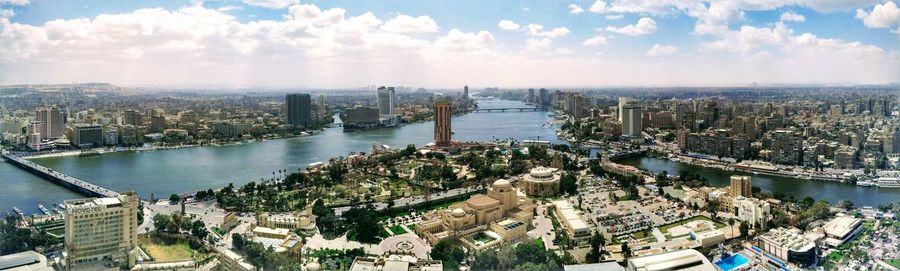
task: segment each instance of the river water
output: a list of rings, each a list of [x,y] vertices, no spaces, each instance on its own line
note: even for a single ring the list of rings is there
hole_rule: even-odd
[[[91,157],[61,157],[34,159],[33,161],[58,171],[116,191],[137,191],[142,198],[149,198],[151,193],[158,198],[175,193],[223,187],[229,183],[239,186],[249,182],[272,177],[275,171],[286,169],[289,173],[305,167],[310,163],[327,160],[332,157],[345,156],[351,152],[370,152],[373,144],[404,147],[408,144],[423,145],[433,141],[433,122],[422,122],[394,128],[360,131],[344,133],[341,128],[330,128],[311,136],[231,145],[198,147],[158,151],[110,153]],[[512,138],[519,140],[533,139],[548,140],[555,143],[562,143],[555,136],[555,127],[546,124],[552,119],[549,112],[500,112],[494,113],[472,113],[452,118],[453,139],[463,141],[483,141]],[[15,206],[30,214],[37,212],[37,203],[46,206],[82,196],[55,185],[6,163],[0,164],[0,213]],[[478,100],[480,108],[526,107],[525,103],[503,100]]]
[[[894,188],[861,187],[856,185],[833,182],[808,180],[766,175],[757,175],[741,172],[734,172],[711,168],[707,168],[653,157],[630,157],[618,162],[649,170],[656,173],[666,171],[671,175],[678,175],[680,171],[684,170],[696,173],[707,178],[713,186],[728,186],[730,175],[747,175],[751,176],[753,186],[758,186],[764,191],[777,192],[800,199],[807,196],[811,196],[817,200],[825,200],[833,204],[845,199],[853,201],[856,206],[876,206],[880,204],[900,201],[900,189]]]

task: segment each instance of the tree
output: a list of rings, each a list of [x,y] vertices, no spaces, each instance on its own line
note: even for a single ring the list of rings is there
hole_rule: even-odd
[[[622,251],[625,258],[628,258],[632,256],[632,252],[630,248],[627,243],[622,243],[621,248]]]
[[[565,193],[570,194],[576,194],[577,192],[577,183],[576,179],[574,175],[570,173],[565,173],[560,179],[560,190]]]
[[[162,231],[164,231],[168,229],[172,223],[171,217],[168,215],[158,213],[158,214],[154,215],[153,220],[154,227],[156,228],[157,232]]]
[[[245,246],[245,241],[242,235],[241,235],[237,233],[233,233],[232,236],[232,242],[234,249],[241,251],[243,251]]]
[[[591,249],[588,253],[585,260],[589,263],[595,263],[599,262],[601,255],[600,249],[605,242],[604,237],[595,231],[591,239]]]
[[[169,198],[170,202],[174,204],[174,203],[178,203],[180,201],[180,197],[178,194],[172,193]]]
[[[743,221],[742,221],[739,226],[739,231],[741,235],[741,236],[746,238],[749,234],[749,226],[747,222]]]
[[[486,250],[480,253],[476,254],[474,264],[473,262],[472,269],[475,270],[497,270],[499,267],[499,261],[497,251],[491,249]]]
[[[430,254],[433,259],[442,261],[443,263],[444,270],[458,270],[460,262],[465,258],[465,253],[461,247],[456,241],[452,241],[448,239],[444,239],[435,244]]]
[[[208,233],[208,232],[205,225],[200,219],[194,221],[191,225],[191,235],[201,240],[205,239],[207,237]]]

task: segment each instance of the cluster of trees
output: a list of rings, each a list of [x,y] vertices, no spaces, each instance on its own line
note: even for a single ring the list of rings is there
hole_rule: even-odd
[[[377,214],[371,206],[360,208],[354,207],[344,212],[340,217],[335,215],[333,210],[325,206],[321,200],[314,202],[312,213],[318,217],[316,223],[321,234],[328,239],[332,239],[340,236],[346,233],[350,236],[356,236],[356,240],[363,243],[378,243],[380,227],[377,220]]]
[[[225,209],[240,212],[269,211],[274,212],[285,212],[301,208],[305,206],[305,193],[297,193],[294,198],[279,197],[279,192],[289,188],[283,182],[271,183],[261,183],[251,182],[236,190],[233,184],[229,183],[229,185],[215,193],[218,204]],[[290,185],[293,187],[302,185],[293,181]]]
[[[710,185],[708,179],[702,176],[698,173],[688,171],[684,170],[679,172],[679,176],[675,184],[683,185],[694,188],[699,187],[706,186]]]
[[[547,250],[538,242],[529,242],[525,241],[515,246],[508,246],[504,247],[499,250],[487,250],[477,254],[474,262],[472,266],[472,270],[511,270],[534,271],[540,271],[561,270],[563,261],[556,253]],[[445,261],[445,271],[448,265]]]
[[[158,232],[181,233],[186,232],[190,234],[189,245],[194,249],[202,248],[202,241],[206,239],[209,235],[204,222],[201,220],[194,220],[178,212],[169,215],[163,214],[156,214],[153,218],[153,223],[156,230]]]
[[[60,245],[64,242],[62,239],[52,237],[43,230],[34,230],[26,228],[19,228],[16,226],[18,222],[18,217],[11,215],[7,215],[4,221],[0,223],[0,255],[6,255],[36,249],[34,248],[42,247],[48,250],[52,247]]]
[[[203,191],[203,190],[196,192],[194,196],[195,200],[199,201],[203,201],[215,198],[215,192],[211,189],[207,189],[209,190]]]
[[[302,269],[298,260],[292,259],[289,255],[281,253],[276,253],[272,247],[266,247],[260,243],[245,239],[242,235],[235,233],[232,236],[233,244],[233,248],[237,251],[245,254],[248,261],[262,270],[294,270],[298,271]]]
[[[601,248],[605,245],[606,241],[602,235],[596,232],[595,231],[590,241],[591,248],[586,257],[586,263],[596,263],[600,261],[602,254]]]
[[[466,255],[458,240],[444,239],[435,244],[430,253],[433,260],[441,260],[444,270],[459,270],[460,263],[465,259]]]
[[[462,180],[458,180],[456,174],[454,174],[452,166],[446,164],[439,166],[434,166],[430,164],[425,164],[418,172],[415,178],[425,181],[431,180],[441,184],[446,189],[454,189],[462,186],[463,182]]]
[[[578,186],[576,177],[571,173],[567,172],[560,177],[560,191],[567,194],[572,195],[577,194],[577,188]]]

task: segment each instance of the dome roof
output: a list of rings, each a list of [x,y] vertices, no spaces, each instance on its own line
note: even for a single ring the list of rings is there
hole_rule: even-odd
[[[321,267],[319,263],[317,262],[310,262],[306,264],[306,270],[311,271],[317,271],[321,269]]]
[[[511,186],[510,182],[504,179],[499,179],[493,183],[493,187],[500,188],[504,188],[511,187]]]
[[[452,215],[455,217],[461,217],[465,216],[465,212],[464,210],[460,208],[455,208],[457,209],[452,210]]]

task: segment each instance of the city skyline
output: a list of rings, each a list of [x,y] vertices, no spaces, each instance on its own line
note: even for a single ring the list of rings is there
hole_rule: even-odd
[[[588,1],[479,3],[471,0],[452,4],[403,2],[360,3],[284,0],[280,1],[162,2],[118,3],[83,1],[52,3],[42,1],[0,0],[0,84],[102,82],[131,86],[211,86],[287,88],[340,88],[364,86],[379,82],[395,85],[430,87],[481,86],[516,87],[539,85],[554,87],[671,86],[732,86],[814,84],[892,84],[900,82],[900,9],[894,1],[728,1],[711,3],[704,1]]]

